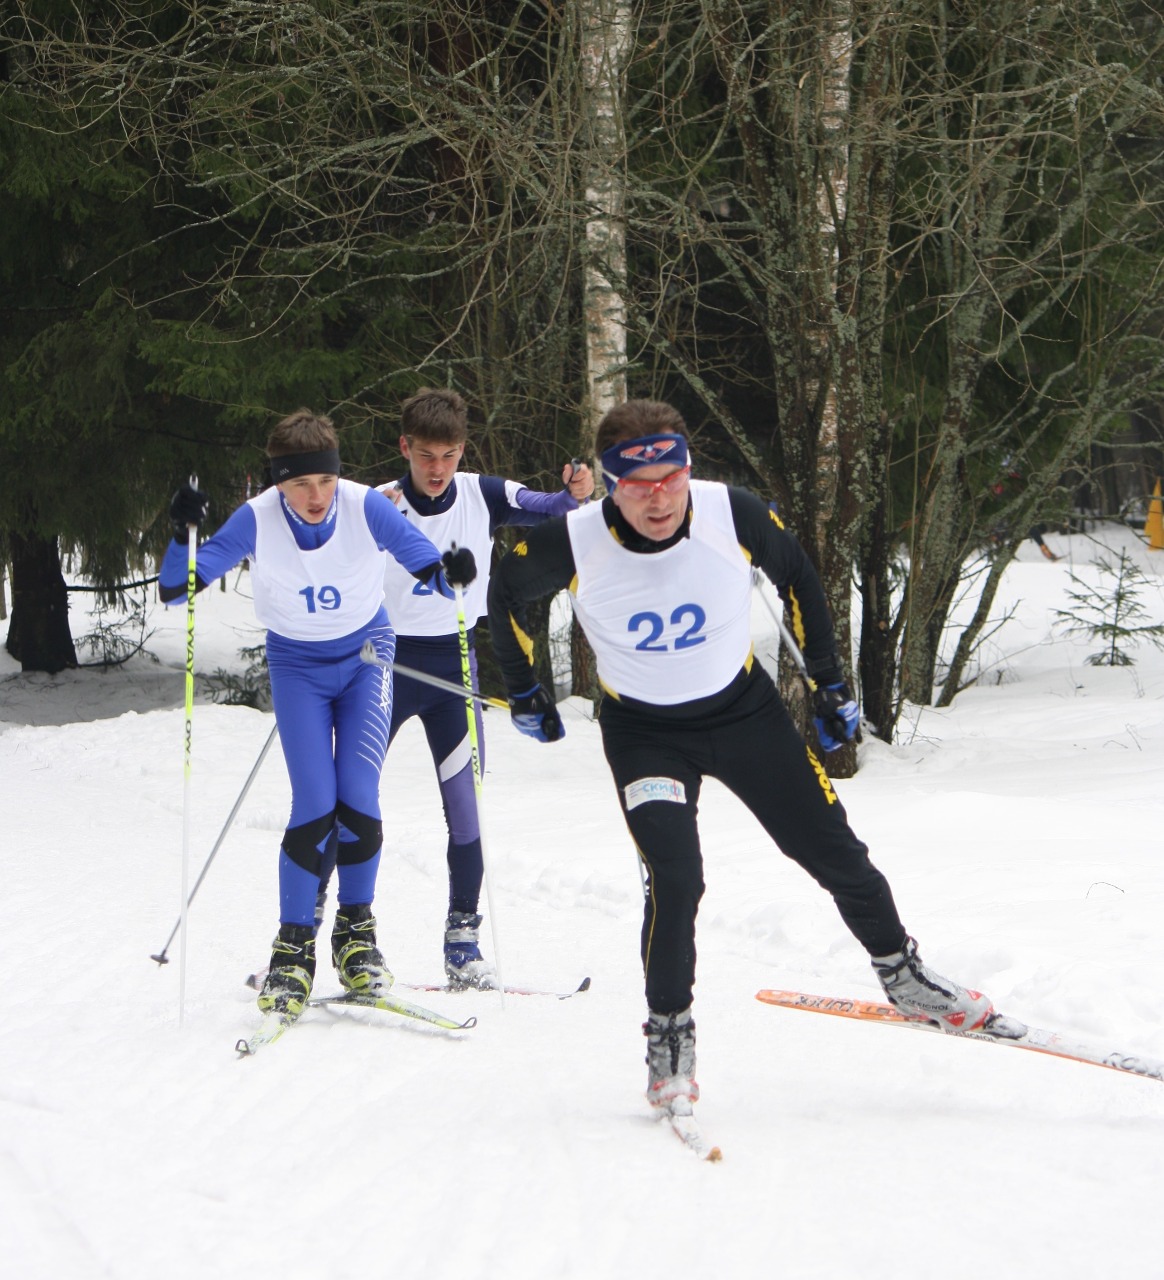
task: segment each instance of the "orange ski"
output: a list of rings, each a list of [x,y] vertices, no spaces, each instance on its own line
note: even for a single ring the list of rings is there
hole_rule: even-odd
[[[863,1021],[927,1031],[946,1036],[983,1041],[1029,1050],[1157,1080],[1164,1081],[1164,1062],[1071,1040],[1055,1032],[1034,1028],[999,1014],[993,1014],[982,1028],[964,1031],[946,1030],[923,1018],[904,1015],[888,1003],[818,996],[798,992],[775,990],[760,990],[755,997],[764,1003]]]

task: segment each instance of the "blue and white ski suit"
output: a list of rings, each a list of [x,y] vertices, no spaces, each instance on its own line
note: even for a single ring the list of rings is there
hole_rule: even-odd
[[[220,577],[244,559],[249,559],[257,618],[268,629],[266,648],[275,715],[292,788],[291,813],[281,846],[279,870],[281,924],[312,925],[324,854],[333,835],[337,838],[338,902],[344,906],[372,902],[382,842],[379,782],[389,739],[393,690],[390,670],[361,661],[360,650],[369,639],[385,663],[394,658],[395,634],[382,600],[385,563],[389,555],[426,588],[430,600],[451,599],[454,594],[443,576],[438,549],[375,490],[341,479],[328,515],[315,526],[298,518],[274,487],[239,507],[197,551],[197,590]],[[164,557],[159,574],[160,597],[168,604],[186,603],[187,548],[175,540]]]

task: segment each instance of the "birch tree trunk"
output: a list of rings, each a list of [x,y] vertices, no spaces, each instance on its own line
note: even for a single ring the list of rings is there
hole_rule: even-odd
[[[599,421],[610,408],[625,402],[627,349],[625,180],[626,148],[622,95],[624,70],[631,42],[631,10],[629,0],[587,0],[580,6],[582,89],[587,135],[584,170],[585,251],[583,261],[583,309],[586,388],[581,433],[583,455],[594,459],[594,437]],[[595,700],[600,696],[594,655],[576,618],[571,629],[572,691]],[[605,487],[595,458],[597,494]]]
[[[592,455],[595,428],[606,410],[626,400],[627,314],[626,306],[625,139],[622,100],[623,71],[631,39],[630,0],[588,0],[581,6],[583,91],[588,134],[584,174],[585,250],[583,304],[586,344],[586,404],[582,437]]]
[[[848,187],[848,123],[850,103],[849,79],[852,61],[852,14],[850,0],[834,0],[820,24],[820,139],[816,192],[817,232],[820,242],[818,297],[829,314],[827,323],[811,331],[810,341],[817,349],[817,367],[827,372],[823,386],[809,384],[808,399],[821,405],[816,456],[816,543],[821,549],[827,544],[829,527],[836,511],[839,453],[838,428],[837,371],[829,355],[839,354],[832,338],[842,320],[837,303],[839,235],[846,218]]]

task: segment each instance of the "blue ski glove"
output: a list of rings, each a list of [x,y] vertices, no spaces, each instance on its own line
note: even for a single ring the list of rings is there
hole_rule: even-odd
[[[520,732],[541,742],[555,742],[564,736],[564,727],[552,696],[538,683],[523,694],[508,697],[513,724]]]
[[[815,713],[814,722],[820,743],[826,752],[837,750],[852,739],[859,725],[860,715],[859,708],[850,691],[843,682],[816,689],[813,695]]]

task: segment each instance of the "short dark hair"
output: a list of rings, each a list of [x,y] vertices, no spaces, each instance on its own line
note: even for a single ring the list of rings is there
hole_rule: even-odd
[[[613,445],[629,439],[659,434],[678,434],[686,438],[688,434],[686,424],[679,411],[665,402],[643,399],[631,399],[606,411],[596,430],[595,449],[599,456]]]
[[[409,440],[418,439],[431,443],[465,444],[468,434],[468,410],[464,399],[456,392],[450,389],[422,388],[404,402],[401,409],[401,431]]]
[[[338,449],[338,436],[330,419],[305,408],[300,408],[280,421],[272,430],[268,438],[266,449],[268,458]]]

